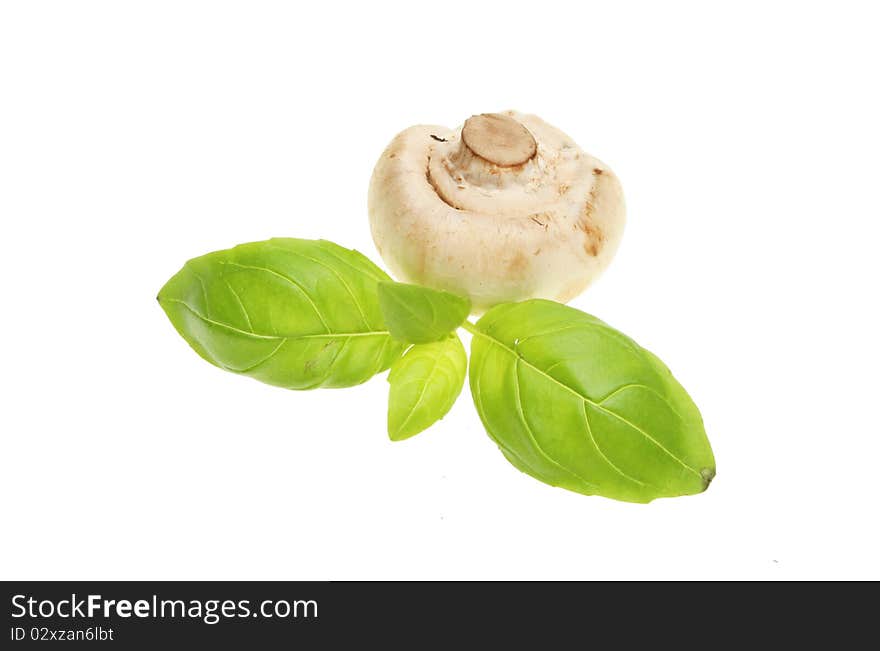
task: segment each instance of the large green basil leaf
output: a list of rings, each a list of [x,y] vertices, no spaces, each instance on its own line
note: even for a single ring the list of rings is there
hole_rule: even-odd
[[[460,326],[470,313],[471,304],[468,298],[440,290],[436,290],[416,285],[391,282],[379,283],[379,301],[385,320],[392,335],[399,340],[411,343],[427,343],[441,340]]]
[[[158,300],[179,333],[201,357],[222,368],[285,388],[345,387],[359,384],[389,367],[402,353],[405,345],[392,339],[385,325],[378,305],[377,284],[390,278],[360,253],[322,240],[276,239],[245,244],[190,260],[160,291]]]
[[[466,372],[467,362],[466,353],[458,336],[454,333],[441,341],[414,345],[398,360],[394,363],[388,376],[390,385],[388,416],[388,430],[390,438],[395,441],[408,438],[426,429],[448,413],[461,392]]]
[[[496,306],[484,315],[474,329],[469,373],[472,395],[485,428],[510,462],[524,472],[544,482],[588,495],[600,495],[626,501],[647,502],[655,498],[704,492],[715,473],[715,462],[698,409],[662,361],[627,337],[596,318],[567,306],[547,300],[533,300]]]

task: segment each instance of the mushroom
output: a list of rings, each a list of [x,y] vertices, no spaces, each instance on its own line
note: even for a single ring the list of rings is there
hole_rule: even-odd
[[[405,129],[392,140],[377,163],[370,183],[368,208],[373,239],[386,264],[400,280],[467,295],[478,314],[496,304],[532,298],[546,298],[566,303],[583,291],[609,264],[622,236],[625,219],[624,201],[620,183],[608,166],[580,149],[567,135],[535,116],[510,111],[472,116],[458,129],[421,125]]]

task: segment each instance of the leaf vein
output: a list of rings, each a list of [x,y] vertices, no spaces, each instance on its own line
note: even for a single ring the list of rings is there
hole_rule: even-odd
[[[353,301],[366,327],[368,328],[372,327],[368,320],[365,312],[355,294],[351,288],[340,273],[331,266],[324,262],[306,255],[297,251],[282,249],[287,253],[297,256],[310,261],[317,265],[326,269],[332,273],[342,285]],[[270,246],[269,248],[279,248]]]
[[[241,369],[235,369],[235,372],[240,373],[247,373],[256,370],[258,367],[272,359],[283,346],[287,343],[288,339],[282,339],[269,355],[248,367]]]
[[[504,444],[494,436],[487,424],[487,420],[483,406],[481,380],[489,355],[485,353],[475,377],[476,386],[472,388],[472,393],[477,411],[484,425],[484,429],[489,437],[502,451],[507,453],[519,460],[522,465],[530,469],[535,476],[539,476],[542,474],[516,452]]]
[[[518,415],[523,424],[530,439],[540,453],[544,457],[553,464],[569,474],[573,476],[591,488],[599,488],[596,484],[588,481],[581,476],[576,472],[563,465],[551,457],[539,444],[534,434],[525,417],[523,404],[521,396],[519,365],[518,364],[520,358],[518,356],[514,361],[514,366],[513,370],[514,374],[515,402],[517,409]]]
[[[319,248],[358,273],[362,273],[377,281],[386,281],[390,279],[386,274],[377,268],[368,270],[363,268],[359,268],[347,260],[340,256],[331,248],[320,246],[320,240],[319,243]],[[369,260],[366,261],[372,264]]]
[[[665,453],[685,468],[698,477],[702,479],[702,475],[695,469],[687,464],[664,446],[652,436],[621,415],[596,403],[591,403],[594,407],[611,415],[623,422],[641,434],[659,448]]]
[[[666,397],[661,394],[654,388],[640,383],[630,383],[622,386],[614,390],[609,394],[597,402],[602,405],[620,392],[634,388],[642,388],[652,393],[664,402],[669,408],[679,419],[684,420],[682,416]]]
[[[234,297],[245,318],[250,332],[253,333],[254,329],[251,320],[247,311],[240,297],[229,281],[224,276],[223,280],[226,285]]]
[[[439,362],[438,359],[434,359],[431,370],[426,377],[424,382],[420,390],[419,395],[416,401],[409,411],[406,417],[399,427],[397,428],[399,432],[403,431],[415,413],[424,398],[425,394]]]
[[[613,470],[626,479],[636,483],[643,487],[647,484],[632,477],[625,473],[619,468],[607,457],[598,444],[592,432],[592,429],[587,412],[587,403],[583,401],[582,408],[587,431],[587,432],[592,443],[601,457]]]
[[[391,337],[388,330],[377,331],[353,332],[334,332],[298,335],[265,335],[254,332],[249,332],[221,322],[208,318],[200,313],[187,303],[178,299],[166,298],[160,300],[181,305],[197,317],[205,322],[234,332],[244,336],[270,340],[283,339],[293,341],[307,339],[322,339],[331,338],[354,337],[386,336]]]
[[[223,264],[241,268],[266,272],[279,277],[298,289],[306,299],[312,308],[324,327],[329,333],[331,330],[322,313],[309,294],[300,284],[288,276],[272,269],[265,267],[252,266],[226,260]]]
[[[520,359],[524,364],[565,390],[577,396],[587,403],[604,412],[611,414],[630,426],[641,434],[648,440],[661,449],[665,453],[689,471],[702,479],[702,475],[695,469],[688,465],[655,439],[626,419],[615,412],[606,408],[548,374],[532,364],[523,358],[503,343],[495,338],[477,329],[476,333],[505,350],[516,359]]]

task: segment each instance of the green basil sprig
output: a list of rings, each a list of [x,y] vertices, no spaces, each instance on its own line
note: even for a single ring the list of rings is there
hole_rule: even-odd
[[[268,241],[245,244],[190,260],[159,292],[158,301],[181,336],[206,360],[226,370],[246,375],[266,383],[292,389],[356,386],[389,367],[403,352],[405,345],[391,337],[379,309],[376,286],[390,278],[363,255],[330,242],[295,239],[273,239]]]
[[[221,368],[285,388],[345,387],[359,384],[389,367],[388,435],[395,441],[420,433],[448,413],[460,393],[467,372],[476,408],[488,434],[515,467],[543,482],[581,493],[635,502],[703,492],[715,474],[715,463],[698,408],[659,358],[597,318],[556,302],[539,299],[494,306],[475,325],[466,320],[471,305],[465,297],[422,287],[395,283],[362,254],[323,240],[276,239],[237,246],[190,260],[160,291],[158,300],[176,329],[199,355]],[[472,333],[470,365],[456,332],[459,326]]]

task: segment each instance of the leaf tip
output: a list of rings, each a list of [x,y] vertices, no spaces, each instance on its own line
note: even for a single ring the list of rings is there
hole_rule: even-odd
[[[707,467],[700,470],[700,475],[702,479],[703,483],[703,492],[707,489],[716,475],[716,471],[714,467],[711,468]]]
[[[411,433],[400,430],[396,430],[389,427],[388,432],[389,439],[394,442],[402,441],[407,439],[414,435],[414,433]]]

